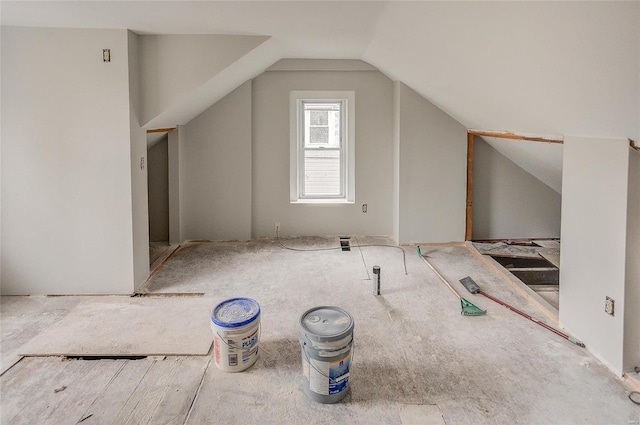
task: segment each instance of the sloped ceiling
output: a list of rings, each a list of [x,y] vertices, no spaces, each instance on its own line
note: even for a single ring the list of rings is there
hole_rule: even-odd
[[[631,137],[639,133],[640,101],[640,2],[471,2],[392,3],[382,15],[373,40],[362,58],[413,88],[470,127],[548,134],[583,134]]]
[[[212,78],[266,41],[270,37],[239,35],[138,35],[140,58],[140,78],[143,112],[143,123],[147,123],[177,103],[193,103],[185,99]]]
[[[502,139],[487,137],[482,138],[503,155],[531,174],[536,177],[542,182],[558,193],[562,193],[562,172],[563,150],[563,144],[525,141],[506,139]]]
[[[100,1],[44,2],[2,1],[0,5],[2,25],[93,28],[125,28],[141,34],[221,34],[265,36],[270,38],[173,105],[146,126],[167,126],[185,123],[248,79],[259,74],[281,58],[361,59],[370,63],[392,78],[403,82],[469,128],[510,131],[535,134],[580,135],[640,138],[640,2],[542,2],[302,1],[273,2],[269,1],[153,1],[107,2]],[[546,156],[511,149],[508,156],[520,163],[537,162],[535,166],[527,165],[543,181],[553,181],[548,167],[558,159],[546,160]]]

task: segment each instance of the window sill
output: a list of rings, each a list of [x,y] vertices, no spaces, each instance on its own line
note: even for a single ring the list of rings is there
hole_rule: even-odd
[[[344,199],[299,199],[294,201],[290,201],[291,204],[322,204],[326,205],[337,204],[355,204],[355,201]]]

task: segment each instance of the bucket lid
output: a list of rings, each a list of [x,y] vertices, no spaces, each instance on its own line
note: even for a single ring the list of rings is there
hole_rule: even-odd
[[[260,306],[255,300],[248,298],[233,298],[221,302],[214,308],[211,316],[211,320],[215,325],[226,328],[231,328],[240,327],[250,323],[255,320],[260,313]]]
[[[354,327],[354,322],[352,316],[346,311],[338,307],[328,306],[315,307],[305,312],[300,319],[300,331],[301,335],[318,342],[327,342],[340,340],[351,333]]]

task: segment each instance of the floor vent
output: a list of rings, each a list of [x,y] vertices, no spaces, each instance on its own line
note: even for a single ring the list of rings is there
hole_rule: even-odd
[[[349,251],[351,250],[350,241],[350,237],[346,236],[341,236],[340,239],[340,244],[342,251]]]

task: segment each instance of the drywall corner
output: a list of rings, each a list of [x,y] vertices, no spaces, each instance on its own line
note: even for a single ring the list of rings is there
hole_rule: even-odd
[[[182,208],[181,193],[181,179],[183,174],[181,158],[182,146],[182,126],[178,126],[175,130],[168,133],[168,185],[169,207],[169,240],[170,244],[178,244],[183,241],[182,236],[183,232],[180,212]]]
[[[463,241],[465,229],[466,181],[466,151],[467,129],[436,106],[404,84],[398,82],[398,116],[399,125],[398,131],[399,209],[399,243],[418,242],[440,242]]]
[[[400,244],[400,151],[400,114],[401,82],[393,81],[393,141],[393,167],[392,212],[392,238],[396,243]]]
[[[626,265],[625,304],[624,333],[624,357],[623,372],[633,371],[635,366],[640,366],[640,235],[640,151],[629,150],[629,176],[627,220]]]
[[[132,224],[131,137],[128,72],[129,71],[127,30],[99,30],[13,27],[2,26],[2,90],[1,94],[2,134],[2,293],[6,295],[41,294],[113,294],[131,293],[134,287]],[[103,62],[102,51],[107,47],[111,49],[111,62]]]
[[[184,166],[184,177],[180,191],[183,202],[181,217],[184,228],[183,236],[187,239],[234,240],[251,240],[251,177],[252,173],[251,148],[252,82],[247,81],[207,110],[183,126],[185,141],[181,155]]]
[[[589,350],[620,376],[623,370],[624,323],[626,306],[625,291],[625,273],[629,153],[628,140],[624,139],[565,136],[563,159],[562,213],[561,228],[562,251],[560,273],[560,323],[574,335],[585,343]],[[615,300],[615,315],[605,313],[605,300],[607,296]]]
[[[149,274],[149,240],[147,168],[147,153],[146,132],[140,125],[140,82],[139,45],[139,36],[131,31],[127,31],[128,40],[129,72],[129,104],[130,126],[131,177],[132,215],[132,224],[134,279],[134,292],[145,282]]]

